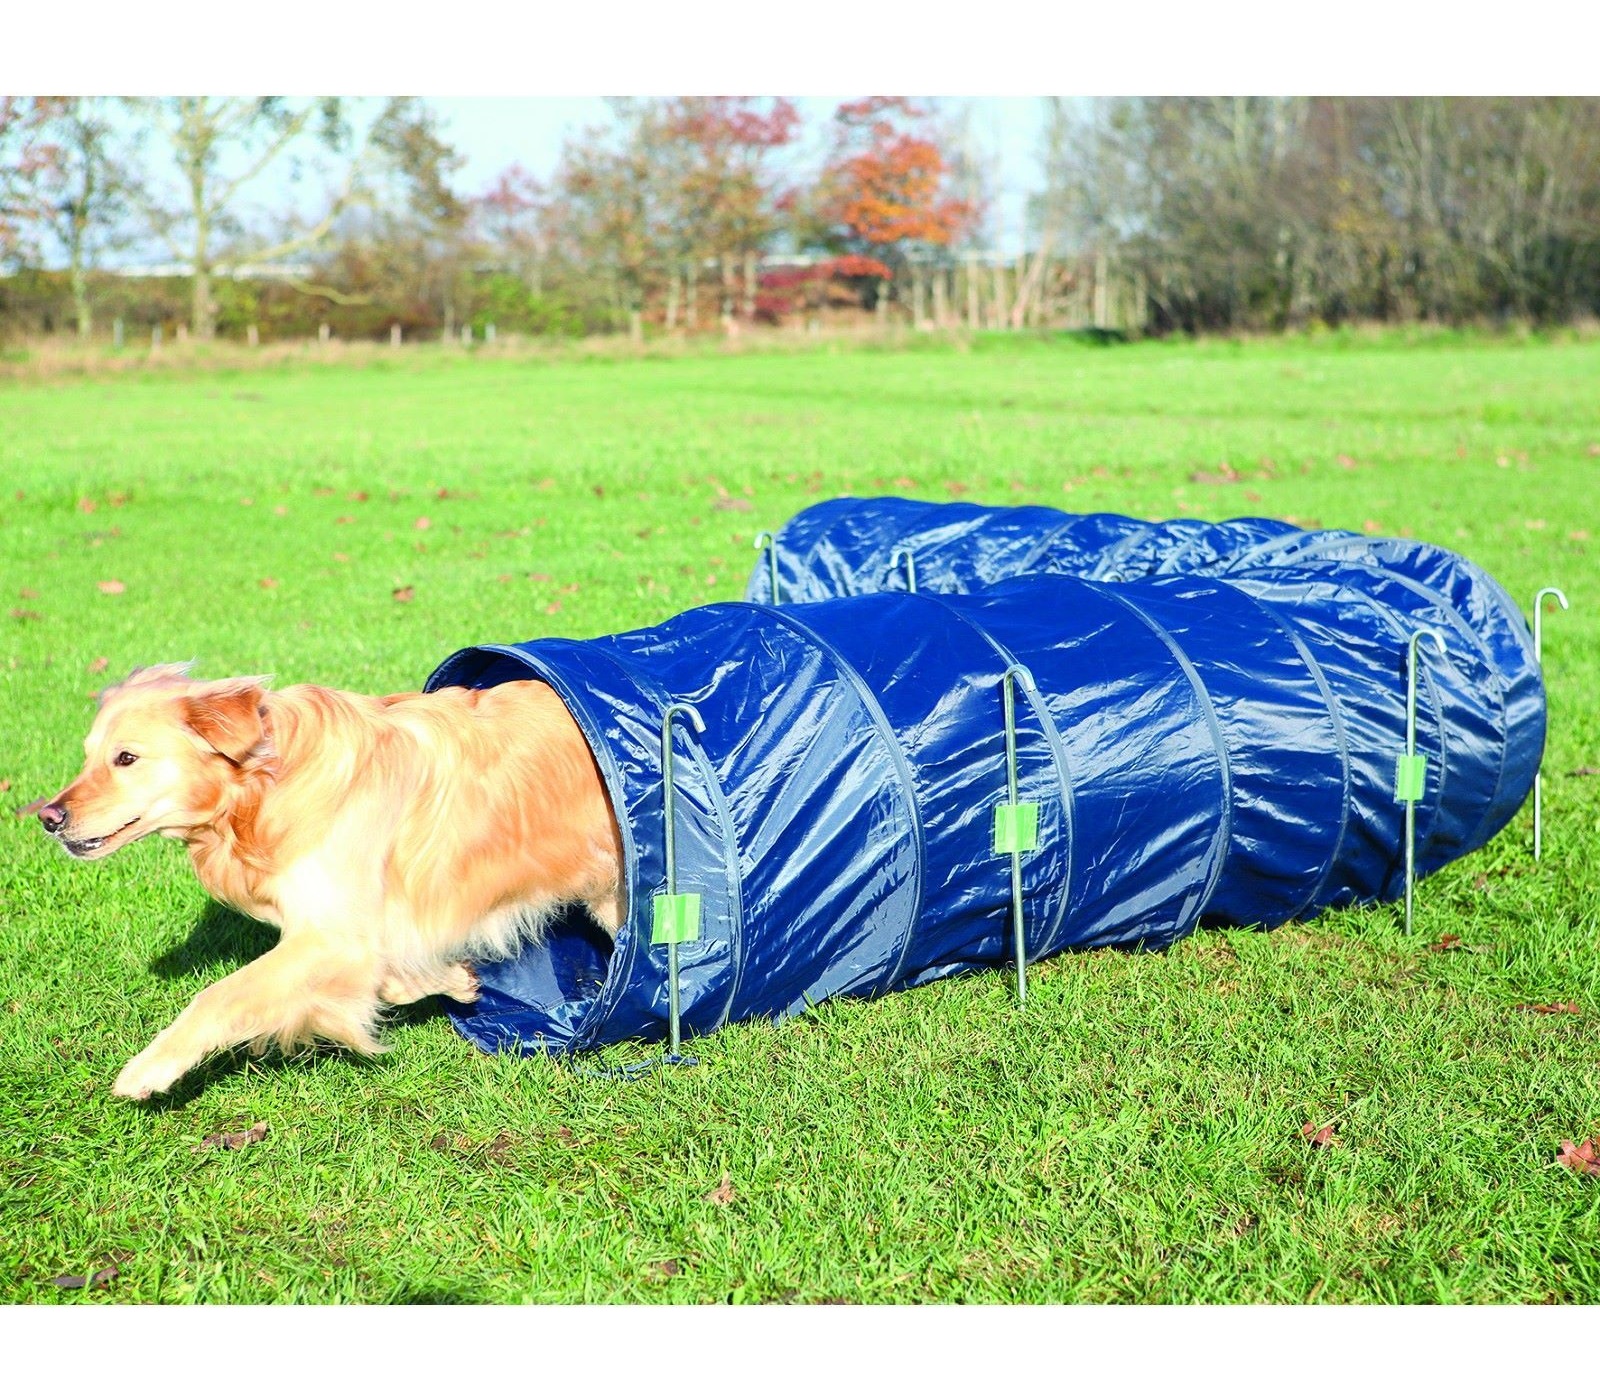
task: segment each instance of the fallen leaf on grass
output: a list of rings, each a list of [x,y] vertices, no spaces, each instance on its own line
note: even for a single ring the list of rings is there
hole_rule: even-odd
[[[1430,946],[1429,951],[1438,952],[1466,951],[1460,947],[1460,936],[1452,934],[1446,934],[1436,943]]]
[[[42,614],[34,610],[18,608],[10,609],[10,617],[19,621],[42,621]]]
[[[88,665],[86,669],[89,674],[98,674],[104,672],[108,667],[108,658],[102,656],[93,659]]]
[[[19,590],[19,596],[24,599],[35,600],[41,595],[35,590],[28,587],[24,587]]]
[[[278,582],[275,578],[267,577],[259,580],[259,587],[265,590],[270,590],[278,587]]]
[[[368,492],[363,491],[353,491],[349,493],[348,499],[357,502],[366,502],[369,498]]]
[[[414,587],[410,586],[402,586],[394,589],[392,593],[393,598],[396,602],[405,603],[411,602],[414,598]]]
[[[123,594],[127,587],[122,581],[113,579],[99,581],[96,586],[103,594],[110,595]]]
[[[557,601],[552,601],[543,608],[545,613],[551,615],[558,613],[562,610],[562,605]]]
[[[725,1172],[719,1185],[702,1198],[707,1201],[721,1205],[731,1204],[735,1197],[735,1192],[732,1182],[730,1173]]]
[[[1518,1011],[1545,1014],[1559,1014],[1582,1015],[1581,1008],[1574,1002],[1560,1002],[1562,1003],[1519,1004],[1514,1008]]]
[[[235,1150],[263,1140],[267,1136],[269,1129],[265,1121],[256,1123],[247,1129],[233,1132],[221,1132],[208,1135],[198,1144],[190,1148],[193,1153],[212,1149]]]
[[[1308,1121],[1301,1126],[1299,1131],[1302,1138],[1310,1145],[1317,1148],[1326,1148],[1334,1142],[1334,1130],[1331,1122],[1319,1128],[1314,1122]]]
[[[280,517],[285,517],[288,513],[288,508],[283,505],[274,506],[274,514]]]
[[[1556,1158],[1556,1162],[1582,1174],[1600,1176],[1600,1146],[1595,1139],[1591,1138],[1578,1145],[1569,1140],[1563,1140],[1561,1151]]]
[[[350,515],[342,515],[335,519],[335,524],[343,526],[351,524],[355,522],[355,517]]]
[[[682,1271],[682,1266],[678,1261],[669,1259],[655,1262],[649,1266],[650,1270],[659,1277],[670,1278],[679,1275]]]
[[[1585,777],[1600,776],[1600,767],[1589,766],[1585,765],[1569,771],[1566,776],[1573,777]]]
[[[48,797],[41,797],[14,809],[14,815],[19,818],[25,818],[33,815],[40,811],[49,801]]]
[[[78,1289],[105,1286],[120,1275],[116,1266],[108,1266],[88,1276],[72,1275],[57,1276],[51,1280],[55,1286],[65,1289]]]
[[[754,503],[747,498],[742,497],[726,496],[718,499],[713,503],[712,510],[743,513],[751,513],[754,509]]]
[[[431,518],[427,516],[419,516],[414,523],[414,528],[418,531],[425,531],[431,528],[432,524]]]
[[[9,790],[12,784],[8,778],[0,778],[0,794]]]

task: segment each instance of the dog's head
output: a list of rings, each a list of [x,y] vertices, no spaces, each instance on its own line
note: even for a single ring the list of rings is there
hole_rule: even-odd
[[[76,858],[97,859],[156,830],[176,837],[214,823],[228,808],[231,798],[265,757],[267,741],[262,677],[203,682],[188,679],[185,666],[167,665],[136,671],[122,684],[106,691],[85,746],[86,762],[78,777],[38,813],[43,826]]]

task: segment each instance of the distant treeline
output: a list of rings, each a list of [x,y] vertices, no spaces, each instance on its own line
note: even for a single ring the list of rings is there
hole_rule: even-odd
[[[1600,313],[1600,98],[1114,98],[1079,107],[1053,102],[1041,225],[1071,248],[1095,248],[1144,287],[1149,329],[1276,328],[1313,321],[1517,318],[1540,323]]]
[[[531,335],[736,333],[741,324],[824,326],[865,319],[931,328],[1101,327],[1131,333],[1276,328],[1348,321],[1565,321],[1600,313],[1600,98],[1203,98],[1048,99],[1042,187],[1030,199],[1026,252],[1001,257],[989,246],[992,194],[986,162],[955,115],[900,97],[841,103],[820,139],[805,147],[799,110],[784,98],[664,98],[614,101],[610,123],[570,139],[547,179],[512,165],[476,194],[458,188],[462,160],[426,101],[395,97],[361,121],[349,100],[0,98],[0,333],[199,337],[401,339]],[[248,201],[253,182],[273,167],[297,169],[321,202],[273,214]],[[106,270],[154,249],[169,258],[160,275],[123,276]]]

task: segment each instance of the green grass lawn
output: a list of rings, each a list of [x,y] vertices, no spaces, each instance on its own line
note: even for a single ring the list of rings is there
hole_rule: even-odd
[[[393,1020],[388,1057],[221,1058],[152,1108],[109,1098],[115,1072],[203,986],[269,946],[273,932],[207,904],[179,845],[152,839],[97,865],[71,864],[30,818],[0,823],[0,1301],[1600,1301],[1600,1183],[1555,1163],[1562,1141],[1600,1135],[1600,780],[1600,666],[1600,343],[1477,342],[1086,347],[984,342],[975,347],[549,363],[414,352],[369,363],[0,386],[0,771],[6,814],[75,774],[99,686],[140,664],[196,657],[202,676],[258,673],[367,691],[413,689],[459,645],[613,631],[743,591],[754,532],[827,495],[886,493],[1213,519],[1246,513],[1428,538],[1471,555],[1522,599],[1555,582],[1574,603],[1546,627],[1552,725],[1546,769],[1546,860],[1532,864],[1527,811],[1485,850],[1425,882],[1409,942],[1393,907],[1341,912],[1281,929],[1200,933],[1161,955],[1066,955],[1036,969],[1022,1014],[1005,973],[969,977],[871,1002],[838,1002],[781,1025],[748,1022],[695,1045],[700,1066],[624,1084],[555,1063],[481,1056],[424,1005]],[[269,1136],[237,1151],[197,1150],[206,1135],[264,1120]],[[117,1277],[86,1291],[52,1282],[110,1266]],[[1335,1127],[1326,1148],[1302,1140],[1305,1122]],[[1518,1009],[1571,1001],[1578,1015]]]

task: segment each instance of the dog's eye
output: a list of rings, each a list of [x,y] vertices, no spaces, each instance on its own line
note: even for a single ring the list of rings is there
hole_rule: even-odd
[[[127,766],[132,764],[137,761],[137,755],[127,751],[121,751],[114,757],[114,764],[117,766]]]

